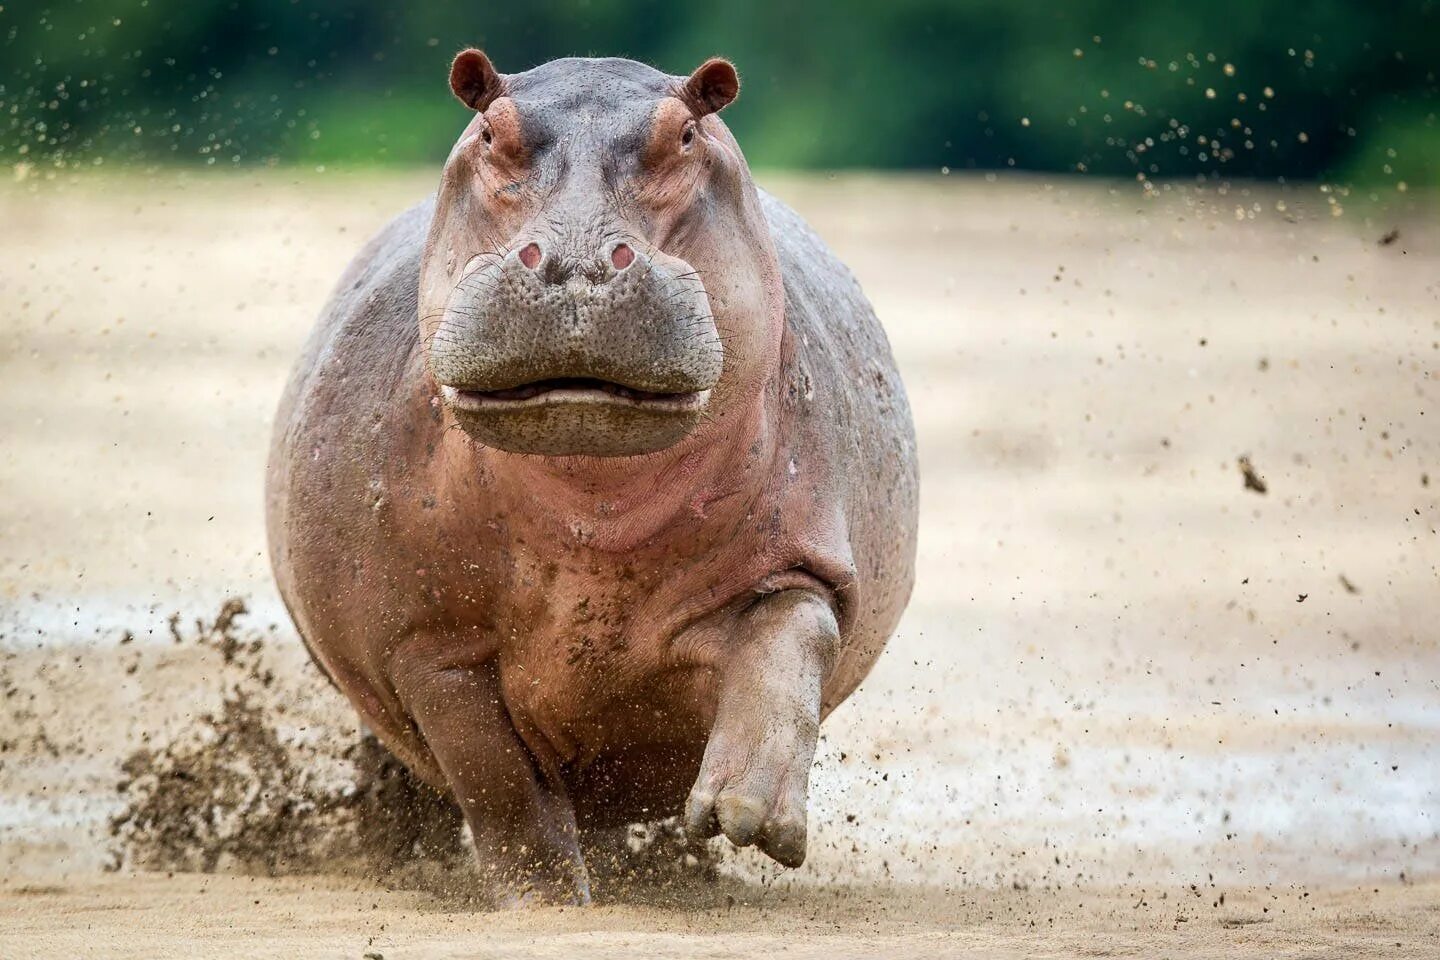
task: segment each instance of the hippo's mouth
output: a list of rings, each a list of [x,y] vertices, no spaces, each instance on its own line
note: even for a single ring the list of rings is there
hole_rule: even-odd
[[[454,410],[469,412],[499,412],[505,410],[561,404],[597,404],[634,406],[657,412],[688,413],[703,408],[710,391],[670,392],[648,391],[601,379],[582,377],[563,377],[536,381],[502,389],[488,390],[442,386],[442,396]]]
[[[711,389],[683,392],[650,391],[607,380],[583,376],[545,379],[497,389],[441,385],[441,396],[460,427],[475,440],[504,451],[552,456],[588,455],[610,457],[639,455],[667,448],[682,439],[702,419]]]

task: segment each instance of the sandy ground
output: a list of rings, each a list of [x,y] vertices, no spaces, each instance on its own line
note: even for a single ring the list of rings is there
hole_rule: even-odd
[[[260,483],[270,415],[288,366],[336,274],[369,231],[428,189],[429,177],[278,173],[30,180],[0,186],[0,952],[0,956],[330,956],[789,955],[1100,956],[1437,956],[1440,948],[1440,647],[1435,628],[1440,467],[1434,375],[1440,362],[1440,228],[1425,199],[1390,204],[1296,188],[1168,189],[1149,199],[1132,185],[1014,179],[769,179],[854,267],[890,331],[917,413],[923,473],[919,582],[911,610],[874,675],[826,725],[813,792],[811,862],[784,875],[731,855],[715,884],[681,892],[605,896],[595,909],[490,915],[447,897],[321,873],[289,878],[103,871],[116,857],[104,823],[120,806],[118,764],[135,746],[185,732],[219,701],[222,672],[214,657],[169,640],[168,615],[211,616],[224,596],[243,596],[287,686],[286,733],[321,744],[354,736],[352,717],[293,646],[264,561]],[[1267,491],[1247,490],[1236,459],[1247,456]]]

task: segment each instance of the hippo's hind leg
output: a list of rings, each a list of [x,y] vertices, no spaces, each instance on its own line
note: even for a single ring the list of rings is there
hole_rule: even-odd
[[[393,678],[402,702],[418,726],[473,834],[478,866],[497,905],[510,906],[531,902],[588,903],[589,879],[577,839],[575,813],[562,787],[545,776],[515,729],[501,697],[499,681],[494,664],[438,666],[429,656],[408,656],[396,664]]]
[[[762,598],[742,616],[722,664],[716,719],[685,814],[686,832],[694,840],[723,833],[738,846],[754,844],[785,866],[800,866],[806,855],[808,778],[818,737],[822,686],[837,657],[839,635],[834,611],[828,600],[809,590],[789,589]]]

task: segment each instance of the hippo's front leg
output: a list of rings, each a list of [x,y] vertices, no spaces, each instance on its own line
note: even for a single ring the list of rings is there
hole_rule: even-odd
[[[444,646],[419,639],[406,645],[393,663],[392,674],[400,699],[417,726],[463,813],[472,833],[478,867],[497,906],[513,906],[535,901],[551,903],[588,903],[588,875],[578,843],[574,810],[560,783],[544,771],[515,729],[501,696],[500,683],[494,663],[456,663]]]
[[[685,820],[687,835],[696,840],[722,832],[739,847],[754,843],[784,866],[802,865],[806,854],[808,778],[818,738],[822,686],[836,659],[840,635],[830,600],[806,589],[787,589],[761,599],[743,615],[721,663],[720,691],[715,720],[697,780],[688,799]]]

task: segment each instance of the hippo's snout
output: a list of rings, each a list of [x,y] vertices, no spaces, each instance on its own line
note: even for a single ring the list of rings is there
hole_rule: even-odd
[[[631,456],[663,449],[684,438],[699,420],[723,367],[723,350],[702,281],[688,263],[658,252],[643,252],[627,240],[614,241],[586,256],[569,255],[562,245],[524,237],[503,255],[480,254],[466,264],[429,344],[429,362],[444,399],[463,428],[480,443],[510,451],[547,455]]]

